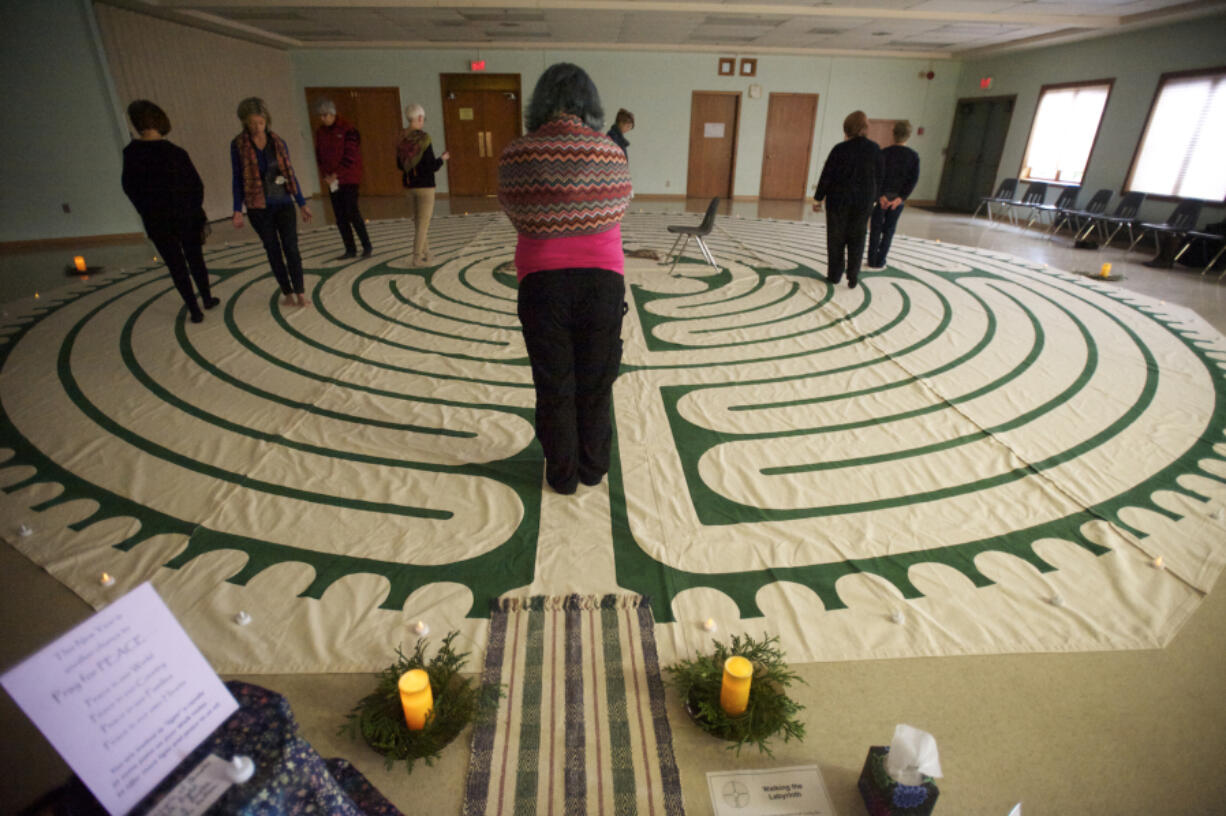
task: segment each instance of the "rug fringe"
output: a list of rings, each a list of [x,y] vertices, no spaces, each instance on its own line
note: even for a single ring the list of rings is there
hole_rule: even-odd
[[[628,595],[586,595],[572,594],[564,596],[549,596],[505,597],[493,599],[490,604],[490,612],[505,614],[524,611],[617,609],[637,609],[650,606],[650,597],[636,594]]]

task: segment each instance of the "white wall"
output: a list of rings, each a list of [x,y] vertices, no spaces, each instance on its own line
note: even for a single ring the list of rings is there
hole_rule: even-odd
[[[959,68],[957,63],[899,59],[864,59],[837,57],[759,56],[756,78],[718,76],[718,55],[672,52],[552,51],[481,50],[489,73],[519,73],[526,99],[543,69],[558,61],[574,62],[589,72],[599,89],[609,122],[620,106],[635,113],[637,127],[629,134],[632,179],[637,194],[685,195],[691,91],[742,91],[742,106],[733,195],[758,196],[769,93],[773,91],[819,93],[818,119],[808,185],[812,189],[828,151],[842,138],[841,123],[846,114],[861,107],[873,118],[910,119],[915,127],[925,127],[925,134],[913,136],[910,145],[920,152],[923,171],[914,198],[936,198],[940,150],[948,140]],[[316,86],[399,86],[402,104],[422,103],[435,141],[443,142],[439,73],[466,73],[473,52],[457,50],[344,50],[300,50],[292,52],[298,103],[305,112],[304,88]],[[752,82],[764,87],[761,99],[749,99],[746,91]],[[932,67],[936,73],[934,81],[918,77]],[[446,173],[439,176],[439,191],[447,191]]]
[[[1017,94],[1017,101],[996,179],[1018,176],[1041,85],[1111,78],[1116,80],[1104,114],[1098,140],[1084,177],[1082,203],[1096,190],[1105,187],[1121,193],[1161,75],[1166,72],[1226,66],[1226,15],[1048,48],[1014,53],[965,63],[956,96],[966,98]],[[1147,219],[1164,220],[1174,206],[1172,201],[1147,202],[1141,213]],[[991,90],[979,88],[980,77],[993,77]],[[1216,220],[1222,211],[1209,210],[1200,220]]]
[[[128,138],[116,115],[89,0],[5,0],[0,3],[0,76],[5,77],[5,122],[0,137],[0,242],[142,231],[141,222],[120,187],[121,151]],[[72,211],[64,214],[61,204],[68,203]]]

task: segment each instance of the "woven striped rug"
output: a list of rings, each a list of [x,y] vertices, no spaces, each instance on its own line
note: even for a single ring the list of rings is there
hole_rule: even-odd
[[[494,604],[482,681],[504,688],[497,711],[478,720],[474,731],[463,813],[467,816],[549,816],[656,814],[670,816],[684,813],[653,630],[654,622],[649,604],[642,596],[573,596],[500,599]]]

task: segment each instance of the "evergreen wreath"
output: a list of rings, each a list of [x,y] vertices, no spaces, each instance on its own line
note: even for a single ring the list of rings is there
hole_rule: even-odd
[[[728,749],[739,753],[744,746],[751,744],[769,756],[774,756],[766,742],[781,733],[785,743],[794,738],[803,742],[806,728],[797,715],[804,707],[786,696],[786,688],[796,681],[805,682],[789,668],[778,644],[779,636],[766,637],[759,642],[750,636],[733,635],[729,646],[715,640],[713,653],[682,661],[665,669],[670,675],[669,682],[679,693],[691,718],[707,732],[732,742]],[[728,716],[720,706],[720,695],[725,661],[731,656],[740,656],[749,660],[755,668],[746,711],[739,716]]]
[[[497,686],[481,689],[460,673],[470,653],[456,653],[452,643],[459,633],[453,630],[443,640],[438,652],[427,662],[425,658],[427,639],[419,639],[412,655],[407,657],[398,646],[396,662],[379,673],[375,691],[360,700],[339,730],[355,739],[360,736],[377,752],[384,756],[387,769],[391,769],[397,760],[404,760],[410,774],[416,760],[423,759],[429,767],[440,753],[473,719],[484,705],[496,704],[502,689]],[[407,726],[399,692],[399,678],[411,669],[423,669],[428,673],[434,701],[433,710],[422,730],[412,731]]]

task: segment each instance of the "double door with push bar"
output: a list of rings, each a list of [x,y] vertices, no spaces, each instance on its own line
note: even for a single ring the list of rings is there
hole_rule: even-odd
[[[489,75],[443,74],[441,78],[446,148],[452,153],[447,165],[450,196],[493,196],[497,194],[498,178],[498,159],[504,147],[521,134],[520,78],[518,74]]]

